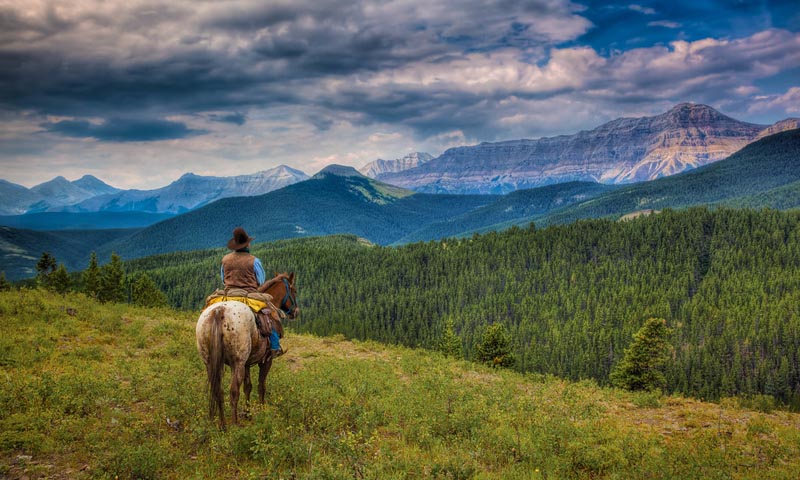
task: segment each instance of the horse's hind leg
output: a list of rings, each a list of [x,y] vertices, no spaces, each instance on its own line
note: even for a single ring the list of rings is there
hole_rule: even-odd
[[[259,364],[259,383],[258,387],[259,401],[262,405],[265,401],[266,383],[266,378],[269,372],[272,365],[272,360],[271,358],[262,363]]]
[[[231,422],[235,424],[238,423],[238,403],[240,392],[240,388],[245,376],[245,371],[244,362],[236,363],[232,366],[232,374],[230,390],[230,399],[233,416]]]
[[[252,390],[252,385],[250,371],[250,366],[245,366],[244,382],[245,404],[245,414],[249,416],[249,405],[250,397]]]

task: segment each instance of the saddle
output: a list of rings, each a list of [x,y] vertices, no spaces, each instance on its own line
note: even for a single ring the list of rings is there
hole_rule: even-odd
[[[257,326],[262,336],[268,336],[273,329],[278,333],[279,338],[283,338],[283,327],[280,318],[282,312],[272,303],[273,297],[269,294],[257,292],[248,292],[247,290],[235,288],[230,288],[226,289],[218,289],[206,298],[205,308],[216,303],[224,301],[238,301],[247,305],[253,311]]]

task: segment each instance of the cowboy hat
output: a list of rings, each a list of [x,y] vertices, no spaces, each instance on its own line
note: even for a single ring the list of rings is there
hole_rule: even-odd
[[[238,227],[233,230],[233,237],[229,240],[227,244],[227,248],[231,250],[238,250],[247,247],[254,238],[255,237],[249,237],[245,230],[241,227]]]

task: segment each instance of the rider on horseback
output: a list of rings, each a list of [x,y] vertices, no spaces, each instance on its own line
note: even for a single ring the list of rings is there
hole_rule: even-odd
[[[250,253],[249,246],[254,237],[250,237],[242,227],[238,227],[233,230],[233,237],[227,242],[227,248],[234,251],[223,257],[220,273],[226,289],[233,288],[243,289],[249,292],[257,292],[259,287],[266,281],[266,275],[260,260]],[[268,315],[264,312],[258,312],[256,316],[256,322],[262,336],[269,337],[273,358],[285,353],[280,345],[280,337],[277,329],[268,327],[273,324],[268,320]]]

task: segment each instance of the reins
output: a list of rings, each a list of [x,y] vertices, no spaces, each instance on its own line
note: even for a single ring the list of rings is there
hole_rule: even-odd
[[[297,303],[296,298],[293,297],[291,293],[291,288],[287,279],[285,277],[281,278],[285,288],[285,295],[281,302],[279,308],[283,311],[288,315],[292,315],[297,307]],[[291,307],[287,306],[289,301],[291,301]]]

